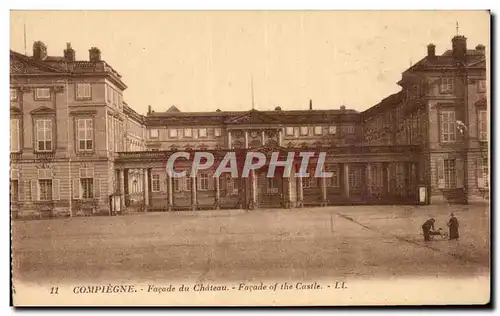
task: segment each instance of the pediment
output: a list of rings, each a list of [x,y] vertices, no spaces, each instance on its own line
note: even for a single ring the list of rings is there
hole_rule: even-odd
[[[54,114],[56,113],[54,109],[43,106],[35,109],[30,112],[31,115],[41,115],[50,114]]]
[[[55,68],[47,65],[42,62],[38,62],[27,56],[11,51],[10,58],[10,74],[33,74],[56,73],[65,73],[62,69]]]
[[[251,110],[246,113],[242,115],[228,119],[226,122],[228,124],[267,124],[276,123],[279,121],[278,120],[266,114],[256,110]]]

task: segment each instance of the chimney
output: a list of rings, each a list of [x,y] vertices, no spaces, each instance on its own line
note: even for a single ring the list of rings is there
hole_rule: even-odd
[[[151,114],[152,110],[151,105],[148,105],[148,115]]]
[[[458,35],[452,38],[452,54],[455,59],[459,61],[465,62],[467,54],[467,46],[466,42],[467,40],[464,36],[460,36]]]
[[[42,42],[40,41],[36,41],[33,45],[33,58],[37,60],[44,60],[47,56],[47,49],[46,45]]]
[[[89,51],[89,61],[94,62],[102,61],[101,60],[101,51],[96,47],[92,47]]]
[[[313,109],[312,104],[312,99],[310,99],[309,104],[309,110],[312,110]]]
[[[73,62],[75,61],[75,50],[71,48],[71,43],[67,43],[67,47],[64,51],[64,57],[66,61]]]
[[[346,110],[346,106],[345,105],[341,105],[340,108],[341,111],[345,111]]]
[[[427,45],[427,57],[430,58],[434,58],[435,56],[435,45],[431,43]]]
[[[485,53],[485,46],[481,44],[480,44],[475,47],[476,51],[480,52],[483,56]]]
[[[281,111],[282,110],[280,106],[276,106],[274,110],[277,111]]]

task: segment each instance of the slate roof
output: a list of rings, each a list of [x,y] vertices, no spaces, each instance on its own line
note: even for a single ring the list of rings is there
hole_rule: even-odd
[[[115,83],[123,89],[128,88],[121,79],[121,75],[103,60],[99,61],[76,61],[72,62],[68,61],[63,57],[55,56],[48,56],[43,60],[37,60],[32,57],[10,50],[10,69],[11,75],[22,74],[58,73],[67,75],[76,74],[105,74],[110,76]]]

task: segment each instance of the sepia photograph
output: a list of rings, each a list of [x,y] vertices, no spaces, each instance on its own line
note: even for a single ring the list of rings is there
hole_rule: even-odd
[[[491,17],[490,11],[72,11],[11,10],[10,15],[10,164],[11,293],[13,306],[346,306],[485,305],[491,301],[490,131]]]

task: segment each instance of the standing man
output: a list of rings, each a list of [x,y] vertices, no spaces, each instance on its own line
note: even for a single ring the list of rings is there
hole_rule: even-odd
[[[430,234],[431,230],[434,230],[434,225],[435,221],[433,218],[429,218],[422,226],[422,228],[425,242],[426,241],[430,241]]]
[[[447,225],[448,225],[449,229],[449,239],[451,240],[455,240],[459,238],[459,234],[458,230],[459,224],[458,220],[455,216],[454,213],[451,213],[451,216],[449,221]]]

